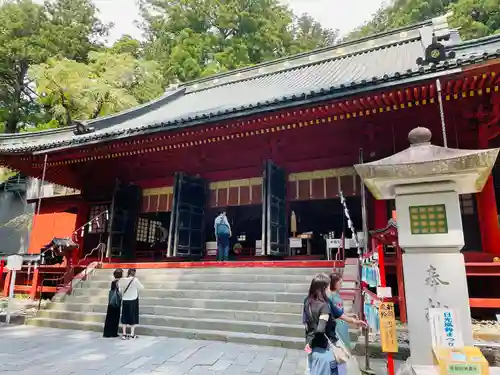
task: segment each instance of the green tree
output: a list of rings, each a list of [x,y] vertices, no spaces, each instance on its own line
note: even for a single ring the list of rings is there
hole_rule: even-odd
[[[461,36],[465,39],[472,39],[499,33],[500,31],[500,0],[460,0],[453,4],[449,8],[453,13],[451,24],[460,29]]]
[[[297,46],[298,52],[306,50],[309,50],[320,47],[324,47],[335,44],[339,38],[339,34],[338,30],[327,29],[322,27],[322,25],[311,16],[307,14],[301,14],[303,15],[294,18],[293,32],[293,36]]]
[[[44,28],[49,42],[48,46],[52,47],[51,55],[59,55],[77,61],[84,61],[87,57],[90,51],[94,51],[103,47],[103,38],[107,36],[112,24],[103,24],[98,17],[98,10],[91,0],[45,0],[44,6],[48,21]]]
[[[27,73],[31,65],[45,62],[50,56],[59,55],[78,60],[84,60],[90,51],[100,48],[101,44],[95,41],[106,34],[108,26],[102,24],[97,17],[95,8],[90,0],[47,0],[44,5],[35,4],[32,0],[4,0],[0,6],[0,122],[6,132],[12,133],[41,121],[44,116],[37,103],[32,83],[27,78]]]
[[[6,132],[12,133],[18,130],[18,126],[27,122],[30,115],[29,107],[33,100],[30,87],[25,78],[30,65],[44,61],[48,55],[44,26],[47,20],[43,7],[35,4],[28,0],[21,0],[17,1],[7,1],[0,6],[0,101],[1,105],[0,114],[0,121],[3,125]]]
[[[233,0],[222,1],[218,0],[142,0],[141,8],[144,21],[143,28],[146,38],[145,53],[147,57],[161,62],[165,78],[169,81],[185,81],[227,70],[236,69],[326,45],[334,40],[336,35],[334,31],[324,29],[307,15],[295,19],[292,12],[277,0],[255,0],[251,1]]]
[[[138,58],[142,55],[142,49],[141,42],[133,38],[129,35],[124,35],[114,43],[110,50],[115,54],[126,53]]]
[[[351,40],[415,23],[451,12],[450,22],[453,27],[459,28],[462,38],[467,39],[472,39],[498,33],[500,29],[500,0],[394,0],[387,6],[383,7],[377,11],[369,21],[348,35],[346,39]]]
[[[114,54],[108,50],[104,52],[90,52],[87,64],[64,58],[52,58],[46,63],[37,65],[32,67],[29,74],[36,84],[39,101],[52,116],[52,122],[56,121],[58,125],[69,125],[75,120],[92,119],[114,113],[154,99],[163,93],[162,78],[158,64],[151,61],[139,60],[128,54]]]

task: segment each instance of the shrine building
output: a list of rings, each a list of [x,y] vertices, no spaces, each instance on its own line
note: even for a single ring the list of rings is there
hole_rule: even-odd
[[[500,35],[463,42],[457,31],[448,27],[445,19],[439,18],[385,33],[169,87],[161,98],[121,113],[52,130],[0,135],[0,161],[2,165],[44,183],[29,199],[37,205],[29,248],[29,253],[36,253],[53,238],[78,229],[73,238],[80,246],[74,260],[94,257],[89,253],[101,242],[106,244],[112,261],[157,261],[207,259],[215,238],[213,224],[219,211],[227,211],[240,257],[282,257],[300,256],[304,259],[324,259],[326,235],[350,237],[339,195],[344,195],[355,228],[362,232],[361,182],[353,168],[354,164],[380,159],[406,149],[409,130],[423,125],[432,131],[434,144],[463,149],[498,147],[500,138]],[[498,169],[494,169],[483,191],[475,196],[461,196],[461,203],[466,245],[463,251],[470,259],[492,259],[500,254],[497,192]],[[394,207],[392,201],[377,201],[367,193],[368,230],[386,228]],[[289,237],[306,233],[309,239],[302,249],[290,253]],[[48,194],[47,183],[68,187],[70,194]],[[296,224],[292,234],[290,224],[292,211]],[[354,257],[356,252],[346,248],[346,257]]]

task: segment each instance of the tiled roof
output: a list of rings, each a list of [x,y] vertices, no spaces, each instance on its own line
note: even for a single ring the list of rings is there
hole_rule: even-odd
[[[307,100],[318,100],[345,96],[355,91],[366,91],[382,85],[399,84],[404,79],[422,79],[437,71],[445,71],[486,59],[500,57],[500,35],[475,41],[462,43],[452,37],[447,47],[456,51],[456,57],[436,65],[421,67],[416,64],[417,58],[424,56],[425,47],[430,44],[429,37],[436,28],[431,20],[418,25],[354,42],[339,45],[203,79],[188,83],[170,90],[161,98],[145,105],[122,113],[88,122],[96,130],[88,134],[74,135],[74,127],[40,132],[0,136],[0,153],[31,152],[76,146],[94,141],[131,136],[151,131],[164,131],[181,127],[206,123],[229,117],[237,117],[260,111],[302,103]]]

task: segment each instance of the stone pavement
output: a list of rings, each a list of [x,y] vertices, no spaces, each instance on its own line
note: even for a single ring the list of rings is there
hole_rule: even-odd
[[[304,351],[280,348],[252,346],[240,344],[159,337],[141,337],[137,340],[123,341],[119,339],[103,339],[98,333],[23,326],[1,326],[0,331],[0,375],[102,375],[106,374],[135,375],[258,375],[285,375],[304,374],[305,358]],[[379,360],[373,366],[378,374],[383,374],[383,362]]]

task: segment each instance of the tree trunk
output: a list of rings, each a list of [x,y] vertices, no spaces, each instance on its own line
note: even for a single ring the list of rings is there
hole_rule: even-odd
[[[23,92],[26,76],[28,69],[28,65],[25,61],[20,62],[17,70],[16,75],[13,86],[13,94],[11,106],[8,117],[5,124],[5,133],[15,133],[19,131],[18,127],[21,120],[21,100]]]

